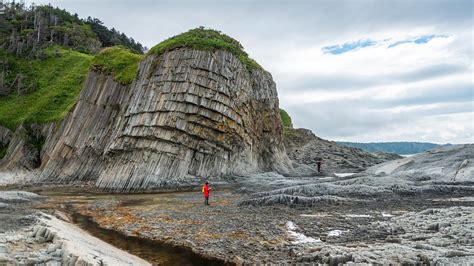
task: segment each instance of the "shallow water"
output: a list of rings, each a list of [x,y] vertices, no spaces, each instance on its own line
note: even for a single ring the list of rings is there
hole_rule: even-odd
[[[141,258],[146,260],[151,263],[162,265],[223,265],[223,263],[219,261],[205,258],[193,252],[189,249],[180,247],[176,247],[163,243],[131,236],[127,236],[112,230],[104,229],[99,226],[88,217],[74,212],[72,215],[74,223],[88,232],[92,235],[118,248],[126,251]]]
[[[222,261],[213,259],[206,258],[193,252],[188,248],[174,246],[163,242],[126,235],[113,230],[106,229],[101,227],[90,218],[74,211],[69,211],[73,219],[73,223],[80,227],[94,236],[118,248],[126,251],[131,254],[135,255],[155,265],[225,265]],[[157,198],[157,194],[105,194],[83,193],[56,191],[43,191],[37,193],[47,197],[47,202],[46,206],[53,208],[60,205],[69,206],[73,204],[81,204],[104,200],[108,200],[112,199],[121,201],[123,205],[146,205],[151,203]],[[73,208],[66,208],[70,210]]]

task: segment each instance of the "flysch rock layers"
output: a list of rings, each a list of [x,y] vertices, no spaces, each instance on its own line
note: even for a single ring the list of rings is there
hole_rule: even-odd
[[[160,56],[149,55],[140,63],[137,77],[131,86],[119,85],[112,77],[90,71],[78,102],[72,111],[61,124],[56,132],[46,143],[42,157],[41,175],[43,180],[64,182],[83,181],[95,181],[99,188],[124,191],[137,191],[180,186],[194,184],[202,179],[271,171],[288,174],[292,169],[283,145],[276,87],[270,74],[262,70],[248,71],[234,55],[223,50],[212,52],[184,48],[168,52]]]

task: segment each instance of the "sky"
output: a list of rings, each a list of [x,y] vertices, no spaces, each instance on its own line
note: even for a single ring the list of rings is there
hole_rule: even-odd
[[[198,1],[104,0],[39,0],[36,4],[52,3],[84,18],[88,16],[97,17],[109,27],[114,27],[150,47],[169,37],[199,26],[217,29],[240,41],[250,56],[271,73],[277,85],[281,108],[285,109],[291,116],[295,127],[309,128],[318,136],[332,140],[366,142],[395,141],[417,141],[441,143],[473,143],[474,122],[473,39],[473,1],[448,0],[444,1],[430,0],[371,1],[367,0],[337,1],[274,1],[232,0]]]

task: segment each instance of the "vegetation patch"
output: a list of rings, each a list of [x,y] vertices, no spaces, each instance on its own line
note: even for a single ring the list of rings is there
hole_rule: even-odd
[[[281,109],[280,110],[280,116],[284,127],[291,128],[293,127],[291,118],[287,112],[285,110]]]
[[[249,71],[256,69],[263,69],[255,60],[252,60],[244,50],[242,45],[236,40],[218,31],[210,29],[205,29],[204,27],[200,27],[175,36],[168,39],[151,48],[148,54],[162,55],[164,53],[178,48],[187,47],[199,50],[214,51],[222,49],[230,52],[238,58],[247,69]]]
[[[142,53],[146,48],[132,38],[114,29],[108,29],[99,19],[90,17],[83,19],[79,18],[77,14],[72,14],[65,10],[53,7],[49,5],[26,5],[21,1],[7,1],[2,5],[2,10],[0,16],[0,46],[14,53],[29,56],[35,53],[38,49],[52,44],[56,44],[71,48],[86,53],[97,53],[103,47],[108,47],[116,45],[123,45],[137,52]]]
[[[42,51],[44,59],[27,60],[22,58],[15,57],[0,50],[5,56],[13,59],[18,69],[22,70],[24,75],[37,84],[36,89],[24,95],[20,95],[13,92],[6,96],[0,97],[0,124],[13,130],[19,125],[23,123],[29,124],[34,123],[40,124],[53,121],[58,121],[64,118],[68,112],[76,102],[83,82],[89,69],[93,56],[57,46],[52,46]]]
[[[139,62],[143,59],[143,55],[139,54],[133,52],[127,48],[122,46],[114,46],[116,47],[105,48],[92,60],[92,64],[91,68],[97,71],[104,73],[111,74],[116,81],[124,85],[131,84],[137,75]]]

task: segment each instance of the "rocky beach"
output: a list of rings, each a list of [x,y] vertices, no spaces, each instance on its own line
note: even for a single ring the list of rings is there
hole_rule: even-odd
[[[118,232],[124,237],[128,236],[149,240],[148,246],[166,244],[187,249],[201,258],[217,264],[301,263],[319,263],[335,265],[340,263],[449,264],[465,264],[473,261],[474,203],[472,180],[472,164],[473,144],[441,149],[375,166],[359,174],[342,177],[285,177],[275,173],[253,175],[212,185],[211,206],[203,206],[201,191],[188,191],[153,194],[107,194],[89,191],[85,188],[32,187],[27,185],[22,188],[33,192],[2,192],[2,215],[13,221],[3,224],[4,238],[2,260],[9,263],[30,261],[45,262],[80,260],[92,263],[99,257],[110,263],[119,259],[121,264],[146,264],[133,255],[125,255],[98,239],[93,240],[105,246],[98,255],[95,248],[82,247],[80,253],[71,242],[91,240],[82,239],[86,232],[75,235],[73,216],[79,214],[90,219],[99,227]],[[145,256],[149,263],[173,264],[163,258],[154,258]],[[418,169],[417,175],[425,178],[414,178],[412,169],[406,165],[412,165]],[[441,179],[436,172],[450,177]],[[435,164],[442,171],[437,171],[431,164]],[[422,173],[429,174],[433,178],[429,179]],[[444,158],[435,162],[433,158]],[[131,249],[127,252],[138,252]]]

